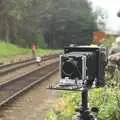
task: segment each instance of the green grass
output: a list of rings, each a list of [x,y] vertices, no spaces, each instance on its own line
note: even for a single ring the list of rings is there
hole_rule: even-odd
[[[89,108],[96,107],[100,108],[99,109],[99,113],[98,116],[100,119],[101,120],[120,120],[120,113],[119,115],[120,109],[120,94],[119,89],[115,88],[117,89],[108,88],[104,87],[106,88],[101,88],[89,90]],[[74,120],[76,114],[75,109],[78,105],[79,104],[81,104],[81,97],[80,92],[63,92],[59,99],[56,102],[56,107],[50,110],[52,111],[48,112],[47,117],[46,116],[45,120]]]
[[[49,49],[38,49],[37,51],[37,55],[41,55],[40,56],[52,54],[59,53],[61,52],[61,50]]]
[[[114,47],[114,44],[112,44],[116,42],[115,41],[116,37],[114,36],[108,36],[103,43],[105,47],[106,46],[108,48]]]
[[[21,48],[12,44],[4,43],[5,42],[0,42],[0,62],[9,61],[16,59],[17,57],[24,56],[22,57],[27,56],[32,57],[32,53],[31,49],[25,48]],[[39,49],[36,51],[36,55],[39,56],[41,56],[51,54],[59,53],[60,51],[61,50],[57,50],[45,49]]]

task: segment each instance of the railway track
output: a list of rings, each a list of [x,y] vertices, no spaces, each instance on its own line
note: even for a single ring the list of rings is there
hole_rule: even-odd
[[[56,59],[54,60],[46,65],[45,65],[41,67],[40,67],[34,71],[31,72],[25,75],[15,79],[11,81],[7,82],[4,84],[0,85],[0,106],[4,105],[5,104],[17,96],[29,89],[36,84],[40,82],[46,78],[51,75],[58,70],[58,65],[59,61],[60,60]]]
[[[26,67],[30,65],[32,65],[36,63],[36,62],[35,58],[33,58],[31,59],[26,60],[19,62],[17,62],[13,64],[1,65],[0,68],[0,76],[2,76],[6,74],[21,68]],[[50,59],[58,57],[60,54],[56,54],[54,55],[46,56],[42,57],[42,61],[40,62],[46,61]]]
[[[34,58],[30,58],[32,59],[29,59],[17,62],[13,63],[5,64],[0,64],[0,69],[8,67],[15,65],[17,65],[22,63],[29,62],[34,60]]]

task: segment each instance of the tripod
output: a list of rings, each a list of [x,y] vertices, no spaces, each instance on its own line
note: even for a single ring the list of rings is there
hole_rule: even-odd
[[[95,118],[95,116],[90,114],[90,112],[88,108],[88,88],[86,83],[87,81],[87,69],[86,65],[87,67],[86,60],[87,62],[86,58],[87,60],[86,56],[82,55],[81,58],[82,56],[82,85],[80,82],[80,85],[76,83],[75,85],[65,85],[67,84],[63,85],[65,84],[61,85],[58,85],[58,86],[54,88],[51,86],[50,85],[49,89],[61,90],[76,91],[81,91],[82,100],[82,104],[76,109],[76,112],[80,113],[76,116],[76,120],[98,120],[96,116]],[[91,111],[97,113],[98,113],[98,112],[97,108],[93,107]]]
[[[80,113],[76,116],[76,120],[98,120],[95,116],[91,115],[90,116],[90,112],[88,108],[88,88],[84,86],[83,87],[81,92],[82,100],[82,104],[76,109],[77,110],[75,111]],[[92,108],[92,111],[97,113],[98,112],[97,108]]]
[[[98,120],[95,116],[91,115],[90,116],[90,112],[88,108],[88,88],[86,84],[86,78],[87,80],[86,73],[86,56],[82,56],[82,76],[83,84],[82,82],[83,86],[81,90],[82,103],[80,107],[79,105],[79,108],[76,109],[76,112],[79,112],[79,116],[78,114],[76,120]],[[92,108],[92,111],[98,113],[98,109],[96,108]]]

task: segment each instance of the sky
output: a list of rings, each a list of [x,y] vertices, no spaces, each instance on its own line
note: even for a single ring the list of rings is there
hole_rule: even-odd
[[[96,6],[100,6],[102,8],[106,11],[108,15],[108,19],[106,20],[107,30],[108,28],[110,32],[111,31],[115,32],[119,30],[120,32],[120,19],[118,16],[117,18],[117,13],[120,9],[120,0],[89,0],[92,1],[94,8]]]

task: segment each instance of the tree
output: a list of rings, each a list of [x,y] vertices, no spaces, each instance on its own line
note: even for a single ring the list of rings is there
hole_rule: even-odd
[[[44,26],[42,29],[43,32],[49,47],[62,47],[71,43],[80,44],[90,44],[92,39],[92,32],[97,30],[97,27],[96,20],[92,12],[91,4],[89,4],[87,0],[64,0],[51,0],[51,3],[48,10],[48,15],[46,19],[47,26]]]
[[[97,25],[100,30],[105,31],[106,27],[106,21],[108,17],[107,11],[106,11],[100,7],[97,6],[94,12],[95,18],[96,16],[96,21]]]
[[[118,17],[120,17],[120,9],[117,14]]]
[[[12,42],[12,43],[27,47],[27,46],[31,46],[28,44],[31,44],[39,33],[41,32],[40,29],[40,20],[42,16],[44,10],[43,7],[47,0],[12,0],[2,0],[0,3],[0,23],[0,39],[2,39],[6,41],[7,42]]]
[[[0,16],[0,39],[16,44],[23,47],[29,47],[34,42],[38,43],[37,44],[41,43],[42,39],[44,38],[43,43],[50,48],[60,48],[71,43],[80,44],[90,44],[92,39],[92,32],[97,30],[97,27],[96,18],[93,12],[92,11],[91,4],[86,0],[1,0],[0,5],[0,11],[1,9]],[[41,39],[37,39],[39,35],[41,35]]]

